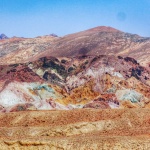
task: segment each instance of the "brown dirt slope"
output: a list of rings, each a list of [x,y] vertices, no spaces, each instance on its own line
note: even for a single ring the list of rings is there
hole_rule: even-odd
[[[77,109],[69,111],[35,111],[17,112],[2,114],[0,114],[0,149],[5,150],[13,150],[50,150],[48,149],[57,150],[108,150],[124,150],[128,149],[145,150],[150,150],[150,132],[149,128],[150,124],[150,109],[119,109],[113,110],[109,109],[105,110],[85,109],[79,110],[75,110]]]

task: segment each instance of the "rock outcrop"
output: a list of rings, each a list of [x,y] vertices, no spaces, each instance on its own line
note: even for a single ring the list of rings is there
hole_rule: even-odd
[[[142,108],[149,107],[150,99],[150,72],[144,67],[139,64],[135,59],[128,57],[120,57],[102,55],[96,56],[85,55],[72,58],[66,57],[45,57],[41,58],[36,61],[26,63],[10,65],[0,66],[0,104],[3,109],[1,109],[2,112],[15,110],[18,111],[29,109],[43,110],[60,109],[64,109],[68,110],[76,108],[93,108],[102,109],[134,107]],[[24,107],[21,110],[20,107]],[[128,102],[128,105],[125,104]]]

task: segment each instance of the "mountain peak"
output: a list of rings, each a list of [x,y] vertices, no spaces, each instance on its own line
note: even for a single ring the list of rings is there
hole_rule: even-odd
[[[3,34],[0,34],[0,39],[8,39],[8,38],[5,34],[1,33]]]
[[[99,27],[92,28],[87,31],[91,31],[104,32],[121,32],[121,31],[111,27],[107,26],[97,26]]]
[[[57,37],[59,36],[53,33],[51,33],[50,36]]]

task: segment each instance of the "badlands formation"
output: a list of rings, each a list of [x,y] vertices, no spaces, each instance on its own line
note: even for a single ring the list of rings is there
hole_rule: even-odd
[[[145,149],[150,149],[150,135],[149,131],[150,119],[150,38],[141,37],[137,35],[123,32],[110,27],[106,27],[102,26],[77,33],[67,35],[63,37],[59,37],[53,34],[34,38],[21,38],[17,37],[9,38],[3,34],[0,37],[0,123],[0,149],[4,150],[11,149],[36,149],[40,149],[89,150],[99,150],[104,149],[108,150]]]

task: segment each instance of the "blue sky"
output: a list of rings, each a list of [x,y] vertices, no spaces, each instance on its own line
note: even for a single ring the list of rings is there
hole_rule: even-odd
[[[60,36],[84,30],[98,26],[110,26],[126,32],[140,34],[138,35],[150,37],[150,0],[0,0],[0,33],[4,33],[10,37],[14,36],[27,37],[35,37],[41,35],[46,35],[54,33]]]

